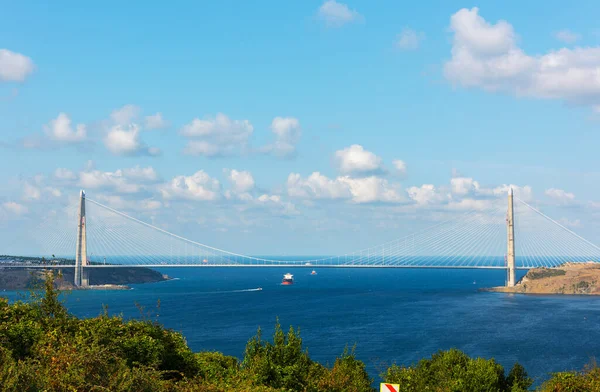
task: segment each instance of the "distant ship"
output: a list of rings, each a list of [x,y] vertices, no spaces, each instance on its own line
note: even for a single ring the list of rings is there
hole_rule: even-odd
[[[311,273],[311,275],[317,275],[317,273],[314,269]]]
[[[286,273],[284,276],[281,284],[284,285],[292,285],[294,281],[293,279],[293,275],[289,273]]]

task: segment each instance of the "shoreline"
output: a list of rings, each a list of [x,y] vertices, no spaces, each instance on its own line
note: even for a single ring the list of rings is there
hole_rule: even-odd
[[[103,269],[95,269],[90,271],[89,280],[89,286],[85,287],[77,287],[73,284],[74,276],[74,271],[71,269],[67,269],[54,273],[59,275],[55,282],[56,287],[62,290],[128,290],[132,289],[129,285],[139,284],[154,283],[172,280],[170,276],[153,269],[147,268],[107,268]],[[18,269],[5,268],[0,264],[0,290],[11,291],[18,291],[36,289],[46,278],[48,270],[28,268]]]
[[[479,289],[479,291],[488,292],[496,292],[514,294],[545,295],[576,296],[600,296],[600,264],[595,262],[568,262],[558,266],[547,268],[546,267],[530,269],[525,276],[512,287],[501,286]]]

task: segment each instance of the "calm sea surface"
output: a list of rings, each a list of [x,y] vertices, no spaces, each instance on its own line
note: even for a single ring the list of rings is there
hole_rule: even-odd
[[[67,297],[67,306],[76,316],[90,317],[100,314],[106,304],[110,313],[133,317],[140,317],[139,304],[146,313],[159,313],[158,320],[166,326],[182,332],[193,350],[217,350],[229,355],[241,357],[246,343],[260,325],[269,337],[278,316],[284,330],[290,325],[300,327],[302,337],[312,359],[331,364],[347,345],[356,345],[357,356],[367,364],[369,372],[375,377],[391,363],[410,364],[441,349],[458,348],[472,356],[493,357],[507,368],[518,360],[537,381],[547,378],[547,372],[580,369],[594,357],[600,357],[600,297],[570,296],[525,296],[477,292],[479,288],[504,284],[505,272],[492,270],[332,269],[317,269],[317,276],[311,276],[309,269],[280,269],[272,268],[240,269],[181,268],[161,271],[178,279],[154,284],[134,285],[131,291],[74,291]],[[295,285],[281,287],[280,282],[284,272],[294,273]],[[5,297],[17,298],[17,292],[4,292]],[[245,291],[261,287],[262,291]]]

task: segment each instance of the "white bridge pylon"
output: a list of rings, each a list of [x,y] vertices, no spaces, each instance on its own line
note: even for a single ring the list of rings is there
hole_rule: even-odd
[[[97,268],[121,266],[162,267],[341,267],[368,268],[476,268],[507,269],[507,225],[509,217],[505,200],[495,199],[480,208],[457,214],[444,211],[437,223],[406,236],[369,248],[337,256],[316,258],[276,259],[249,256],[210,246],[184,237],[138,219],[87,197],[86,210],[87,268]],[[514,230],[515,268],[552,267],[567,262],[600,262],[600,248],[515,196],[514,201]],[[65,214],[67,224],[57,224],[52,218],[41,223],[38,232],[31,230],[31,240],[38,243],[42,254],[61,256],[72,259],[77,246],[78,231],[76,225],[78,214]]]

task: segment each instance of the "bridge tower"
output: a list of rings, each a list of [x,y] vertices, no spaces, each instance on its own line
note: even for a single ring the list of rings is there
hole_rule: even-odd
[[[85,268],[88,264],[87,255],[86,221],[85,202],[85,190],[80,190],[80,203],[78,217],[78,227],[77,240],[76,259],[75,268],[74,285],[77,287],[87,287],[89,284],[89,271]]]
[[[507,243],[508,247],[507,252],[507,270],[508,276],[507,283],[507,287],[511,287],[515,286],[515,256],[514,233],[514,220],[513,197],[513,189],[511,188],[508,195],[508,202],[507,225]]]

